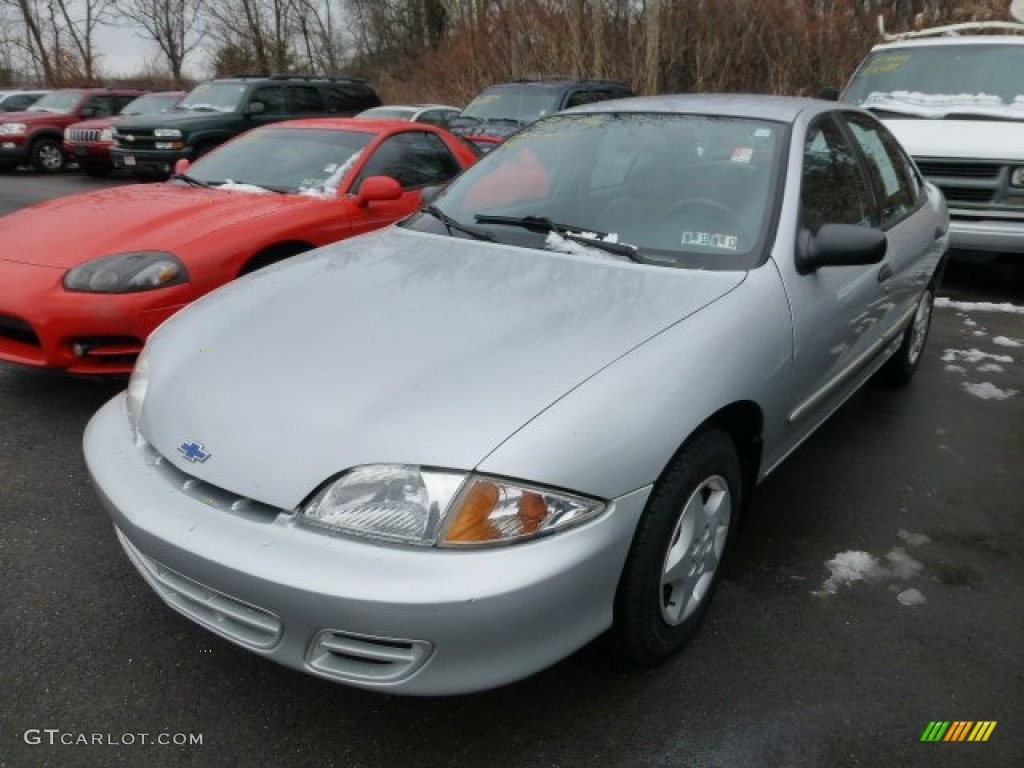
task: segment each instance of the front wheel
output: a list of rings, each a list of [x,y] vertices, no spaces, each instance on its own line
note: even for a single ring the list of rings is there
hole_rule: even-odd
[[[917,369],[921,359],[930,328],[930,324],[933,311],[934,299],[933,286],[928,286],[920,298],[911,323],[903,333],[898,351],[880,368],[880,377],[885,383],[895,386],[903,386],[909,383]]]
[[[646,665],[660,661],[684,645],[698,630],[720,576],[720,566],[737,523],[742,491],[741,469],[734,443],[727,434],[715,428],[698,434],[683,448],[655,486],[638,526],[617,590],[611,639],[614,647],[625,659]]]
[[[63,170],[65,165],[65,158],[61,144],[57,140],[49,138],[39,138],[32,143],[30,153],[30,163],[36,171],[42,173],[57,173]]]

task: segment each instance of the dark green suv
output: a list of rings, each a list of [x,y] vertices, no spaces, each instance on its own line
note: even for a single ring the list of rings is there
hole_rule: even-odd
[[[246,76],[218,79],[198,85],[172,111],[126,119],[118,124],[113,134],[114,145],[111,155],[115,167],[125,168],[142,179],[162,179],[168,177],[179,158],[194,160],[218,145],[249,129],[279,121],[303,117],[350,116],[382,103],[374,89],[363,80],[346,77],[325,78],[291,75]]]

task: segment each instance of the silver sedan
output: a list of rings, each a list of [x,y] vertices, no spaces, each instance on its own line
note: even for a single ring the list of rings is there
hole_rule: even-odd
[[[605,633],[620,656],[643,665],[663,659],[685,643],[706,614],[729,544],[758,484],[872,375],[906,384],[921,358],[948,240],[946,204],[884,127],[867,112],[829,102],[765,97],[677,96],[598,103],[546,118],[508,141],[439,192],[425,189],[425,208],[397,226],[309,253],[236,281],[175,315],[151,337],[127,389],[96,414],[84,435],[87,464],[127,556],[170,607],[245,648],[297,669],[355,686],[409,694],[450,694],[497,686],[537,672]]]

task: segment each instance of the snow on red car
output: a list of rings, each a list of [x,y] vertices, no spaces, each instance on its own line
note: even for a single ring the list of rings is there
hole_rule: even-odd
[[[119,187],[52,200],[0,218],[0,360],[87,375],[128,373],[148,334],[177,310],[230,280],[309,249],[382,227],[418,209],[423,187],[445,183],[477,159],[474,151],[459,139],[434,126],[398,121],[373,121],[334,118],[282,122],[248,132],[189,166],[182,160],[175,178],[164,184]]]

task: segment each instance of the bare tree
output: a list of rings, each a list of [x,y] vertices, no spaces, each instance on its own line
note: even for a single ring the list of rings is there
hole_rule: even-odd
[[[114,0],[119,15],[141,27],[156,44],[165,58],[172,78],[176,87],[182,87],[185,79],[182,73],[185,57],[198,46],[202,33],[202,0]]]

